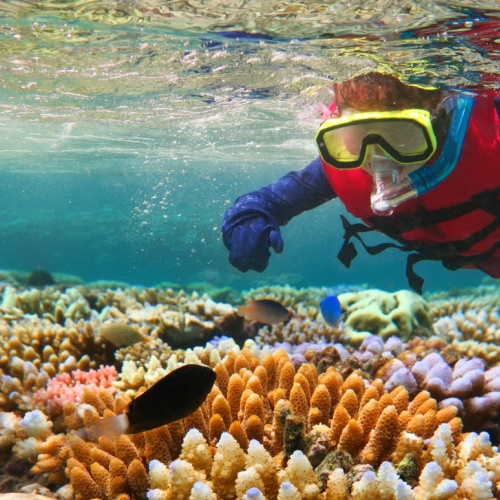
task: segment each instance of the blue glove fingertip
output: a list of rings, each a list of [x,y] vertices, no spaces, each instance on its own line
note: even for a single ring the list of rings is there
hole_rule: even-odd
[[[274,231],[274,230],[270,232],[269,236],[269,240],[270,244],[275,252],[276,253],[282,253],[283,251],[284,246],[284,242],[279,231]]]

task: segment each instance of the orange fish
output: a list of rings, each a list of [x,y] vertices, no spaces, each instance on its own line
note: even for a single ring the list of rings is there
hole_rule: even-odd
[[[270,324],[275,324],[283,322],[290,318],[291,312],[280,303],[274,300],[268,299],[258,299],[256,300],[250,300],[243,306],[237,306],[238,312],[240,315],[261,323]]]

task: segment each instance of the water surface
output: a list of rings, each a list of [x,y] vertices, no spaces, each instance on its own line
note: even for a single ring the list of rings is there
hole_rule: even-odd
[[[321,120],[315,109],[318,103],[331,101],[329,83],[347,78],[366,68],[391,68],[411,83],[478,89],[496,86],[499,78],[500,11],[496,1],[483,2],[479,12],[476,2],[414,1],[320,2],[228,1],[150,2],[3,2],[0,8],[2,42],[0,46],[0,184],[2,188],[0,230],[0,269],[30,270],[41,267],[50,271],[75,274],[86,280],[106,279],[148,285],[166,281],[185,283],[202,280],[240,288],[265,282],[301,285],[331,285],[363,282],[388,289],[405,287],[405,256],[393,251],[371,258],[362,253],[348,271],[335,259],[342,242],[340,203],[334,201],[300,217],[284,228],[285,254],[273,257],[266,273],[241,275],[227,263],[227,253],[219,236],[223,211],[240,195],[273,181],[290,170],[301,168],[315,157],[314,134]],[[474,271],[447,272],[436,262],[416,266],[427,280],[427,290],[478,284],[484,275]]]

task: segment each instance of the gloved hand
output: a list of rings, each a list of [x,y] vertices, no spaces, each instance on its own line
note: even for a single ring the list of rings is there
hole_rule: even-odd
[[[334,193],[326,177],[320,160],[317,158],[305,168],[299,171],[289,173],[271,185],[246,194],[237,199],[234,206],[228,209],[225,214],[222,227],[223,242],[230,252],[229,262],[241,271],[246,272],[251,269],[262,273],[267,268],[271,246],[276,253],[282,253],[284,244],[280,231],[280,227],[288,223],[292,218],[306,210],[309,210],[335,197]]]
[[[276,253],[282,253],[284,245],[278,224],[275,221],[269,220],[273,217],[267,217],[260,214],[239,214],[236,206],[226,212],[223,224],[223,239],[225,246],[229,249],[230,253],[229,260],[232,265],[242,272],[246,272],[251,269],[262,273],[267,267],[270,255],[270,247],[272,247]]]

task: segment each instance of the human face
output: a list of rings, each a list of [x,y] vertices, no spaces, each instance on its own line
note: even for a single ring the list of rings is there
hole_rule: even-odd
[[[402,164],[394,161],[377,145],[372,145],[368,154],[367,159],[360,168],[373,176],[374,171],[378,162],[382,161],[387,162],[392,162],[398,174],[398,178],[401,178],[415,171],[427,163],[423,161],[411,164]]]
[[[318,147],[323,161],[335,169],[349,169],[358,168],[365,164],[373,153],[375,146],[376,156],[380,156],[378,151],[382,150],[386,156],[392,158],[396,163],[406,165],[416,165],[429,159],[436,149],[436,141],[429,111],[415,109],[409,109],[402,111],[393,111],[357,112],[347,108],[340,117],[327,120],[322,124],[316,136]]]

